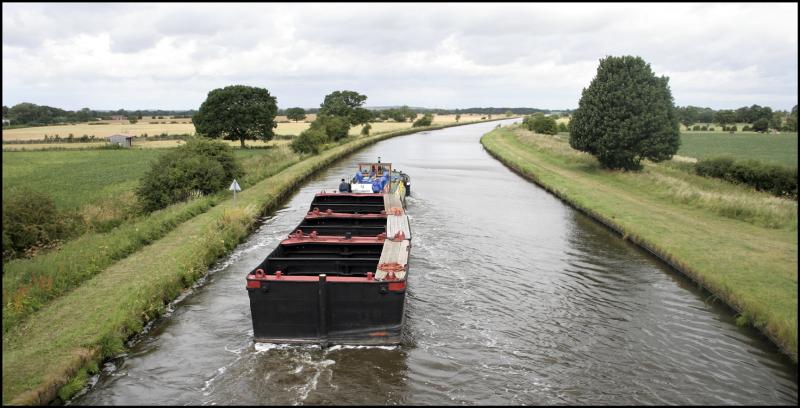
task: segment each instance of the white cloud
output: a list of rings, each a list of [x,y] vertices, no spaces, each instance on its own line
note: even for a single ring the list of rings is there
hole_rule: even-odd
[[[211,89],[235,83],[267,87],[282,106],[317,107],[325,94],[338,89],[353,89],[368,95],[368,105],[404,104],[430,107],[519,106],[559,108],[576,108],[581,91],[594,76],[599,59],[609,55],[639,55],[650,63],[657,75],[668,75],[676,103],[728,108],[756,103],[787,110],[797,102],[797,4],[518,4],[423,4],[417,3],[379,4],[42,4],[3,4],[3,104],[10,105],[25,101],[72,109],[88,106],[99,109],[138,108],[197,108]]]

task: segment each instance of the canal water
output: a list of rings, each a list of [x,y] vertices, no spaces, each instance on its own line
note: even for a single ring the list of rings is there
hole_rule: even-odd
[[[136,341],[129,353],[105,365],[92,388],[71,403],[106,405],[198,404],[220,405],[507,404],[794,404],[798,403],[797,370],[769,341],[751,329],[737,327],[731,312],[667,266],[504,167],[485,152],[478,140],[499,122],[457,127],[393,138],[349,156],[308,182],[233,252],[211,268],[208,276]],[[349,177],[358,161],[374,161],[378,156],[412,176],[412,194],[407,203],[413,234],[403,343],[396,347],[317,347],[254,343],[245,276],[300,222],[316,192],[337,187],[340,178]]]

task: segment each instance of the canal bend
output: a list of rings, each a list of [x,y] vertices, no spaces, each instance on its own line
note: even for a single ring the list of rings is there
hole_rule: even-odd
[[[752,329],[736,327],[732,313],[664,264],[504,167],[483,150],[478,138],[499,124],[491,122],[409,135],[386,140],[347,157],[308,181],[278,210],[268,216],[248,239],[210,269],[209,275],[135,343],[128,354],[106,364],[90,390],[71,401],[76,404],[119,405],[192,404],[728,404],[797,404],[797,369],[771,343]],[[315,192],[336,187],[339,180],[353,173],[354,163],[372,161],[378,157],[412,176],[412,194],[407,203],[413,233],[404,339],[401,347],[328,347],[254,344],[245,277],[302,219]]]

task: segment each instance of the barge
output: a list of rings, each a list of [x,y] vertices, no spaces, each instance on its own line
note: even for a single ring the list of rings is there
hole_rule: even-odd
[[[306,215],[296,228],[255,268],[246,277],[255,341],[274,343],[311,343],[315,344],[392,345],[400,343],[403,325],[411,234],[409,222],[405,210],[405,197],[410,194],[410,179],[408,175],[392,168],[392,163],[380,163],[380,157],[376,163],[359,163],[356,174],[338,190],[316,193]]]

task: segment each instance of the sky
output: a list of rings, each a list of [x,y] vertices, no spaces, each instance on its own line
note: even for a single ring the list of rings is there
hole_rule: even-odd
[[[577,108],[582,92],[595,76],[599,60],[607,56],[635,55],[644,58],[657,76],[667,76],[675,104],[727,109],[757,104],[787,111],[798,103],[798,3],[670,3],[648,4],[614,3],[300,3],[164,3],[2,3],[2,100],[7,107],[24,101],[71,110],[87,107],[100,110],[135,109],[197,109],[212,89],[238,84],[267,88],[281,107],[318,108],[325,95],[337,90],[353,90],[368,96],[365,106],[403,105],[451,109],[474,107],[530,107],[559,110]]]

